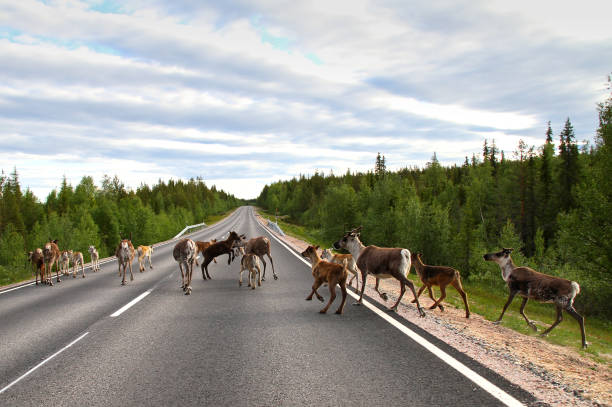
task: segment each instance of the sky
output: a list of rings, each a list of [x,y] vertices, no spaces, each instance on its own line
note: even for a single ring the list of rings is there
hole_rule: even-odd
[[[510,157],[521,139],[537,148],[543,143],[549,120],[556,139],[569,116],[578,141],[592,141],[597,127],[597,103],[606,99],[606,79],[612,71],[612,1],[492,0],[417,1],[381,0],[288,1],[112,0],[0,0],[0,169],[9,174],[16,168],[23,189],[30,188],[41,201],[66,178],[75,188],[84,176],[91,176],[99,186],[104,175],[117,176],[133,190],[144,183],[201,177],[207,183],[241,198],[256,198],[265,184],[318,172],[339,174],[373,169],[377,152],[385,156],[388,170],[427,165],[434,153],[443,165],[459,164],[476,152],[479,156],[485,139],[492,141]]]

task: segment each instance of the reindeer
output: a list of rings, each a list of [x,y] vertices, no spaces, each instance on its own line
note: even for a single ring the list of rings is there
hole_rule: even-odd
[[[34,269],[36,285],[38,285],[38,278],[40,274],[40,280],[42,285],[45,272],[44,256],[42,249],[36,248],[35,250],[28,253],[28,259]]]
[[[529,298],[542,302],[551,302],[555,304],[556,310],[556,321],[547,329],[540,334],[541,338],[545,336],[563,320],[562,311],[564,310],[576,320],[580,326],[582,338],[582,347],[587,348],[586,336],[584,325],[584,318],[574,309],[573,304],[576,296],[580,291],[579,283],[573,281],[540,273],[528,267],[517,267],[513,262],[510,255],[513,250],[512,248],[503,248],[500,252],[488,253],[483,256],[484,260],[495,262],[500,266],[503,280],[507,283],[509,290],[509,296],[502,310],[501,314],[494,324],[500,324],[506,310],[517,293],[523,298],[520,308],[520,313],[530,328],[537,332],[537,326],[524,314],[524,309]]]
[[[357,265],[361,272],[362,278],[362,286],[359,301],[353,305],[361,305],[363,296],[365,289],[368,273],[371,273],[376,279],[376,290],[382,298],[386,301],[388,297],[385,293],[381,293],[378,288],[379,283],[379,279],[394,278],[398,280],[401,288],[400,295],[397,301],[389,310],[395,312],[405,292],[405,285],[410,288],[415,298],[418,311],[421,317],[426,316],[418,300],[413,283],[406,277],[409,272],[411,266],[410,253],[409,249],[397,248],[383,248],[372,245],[365,247],[359,239],[361,226],[347,233],[339,240],[332,245],[336,249],[344,248],[349,251],[357,261]]]
[[[60,268],[60,272],[62,275],[66,275],[70,274],[69,270],[70,266],[70,262],[72,257],[72,251],[70,250],[65,250],[60,252],[59,264]]]
[[[195,243],[197,247],[197,251],[196,255],[195,264],[196,266],[200,266],[199,265],[197,257],[201,252],[203,256],[203,251],[211,245],[217,242],[217,239],[213,239],[211,240],[206,242],[202,241],[195,241]],[[216,259],[213,259],[213,263],[217,263]]]
[[[88,249],[89,252],[91,257],[91,264],[92,270],[93,272],[100,271],[99,260],[99,254],[95,247],[91,244]]]
[[[278,278],[274,268],[273,260],[270,253],[270,241],[267,237],[259,236],[260,237],[253,238],[249,240],[244,243],[245,249],[245,254],[256,254],[263,263],[264,267],[262,280],[265,281],[266,263],[263,257],[264,253],[268,257],[272,265],[273,277],[276,281]]]
[[[341,265],[321,260],[317,252],[318,246],[309,246],[301,253],[302,257],[310,259],[314,281],[310,295],[305,300],[311,301],[314,294],[322,303],[325,299],[316,291],[323,283],[327,283],[330,291],[330,298],[327,305],[319,313],[326,313],[336,296],[335,289],[336,285],[340,285],[342,296],[341,304],[336,311],[336,314],[342,314],[346,300],[347,294],[346,285],[346,281],[348,273],[347,264],[347,259],[343,259]]]
[[[76,251],[74,252],[70,251],[71,255],[71,260],[73,264],[73,268],[72,277],[76,279],[77,269],[78,265],[80,264],[82,272],[82,277],[85,278],[84,267],[84,260],[83,255],[80,251]]]
[[[341,264],[345,258],[347,261],[348,271],[353,275],[348,283],[348,286],[351,286],[352,281],[356,279],[356,284],[355,288],[358,289],[358,282],[359,280],[358,275],[359,271],[356,264],[355,260],[351,254],[335,254],[331,252],[331,249],[325,249],[322,251],[321,258],[324,260],[331,262],[332,263]]]
[[[53,286],[52,277],[52,268],[55,263],[56,269],[56,278],[58,283],[61,282],[59,274],[59,262],[60,252],[57,244],[58,240],[56,239],[52,241],[50,240],[44,245],[43,250],[43,254],[45,266],[45,274],[48,276],[46,281],[49,285]]]
[[[434,266],[426,265],[422,262],[421,253],[411,253],[411,261],[423,285],[417,292],[417,299],[427,287],[430,298],[435,302],[429,309],[433,310],[437,307],[444,312],[444,308],[441,303],[446,296],[446,287],[450,284],[458,291],[462,298],[465,306],[466,318],[470,317],[469,307],[466,294],[462,286],[459,271],[453,268],[444,266]],[[441,296],[437,301],[433,298],[432,287],[434,284],[440,287]]]
[[[262,275],[260,263],[259,259],[256,255],[252,254],[244,254],[241,260],[241,266],[239,276],[239,286],[242,287],[242,275],[243,271],[248,271],[248,280],[249,282],[248,287],[251,287],[254,291],[255,287],[255,283],[257,278],[257,285],[261,286],[262,279]]]
[[[118,260],[119,276],[122,276],[122,281],[121,286],[126,284],[125,280],[127,268],[129,265],[130,276],[130,280],[133,281],[134,279],[132,269],[132,263],[134,259],[135,251],[131,239],[122,239],[117,248],[115,254]]]
[[[153,251],[153,247],[151,246],[139,245],[141,246],[138,246],[137,250],[139,257],[138,256],[139,268],[140,272],[141,272],[145,271],[146,261],[148,258],[150,269],[152,269],[153,268],[151,260],[152,255]]]
[[[223,254],[228,254],[228,264],[229,266],[233,258],[233,251],[234,243],[242,238],[235,232],[231,231],[227,239],[222,241],[217,242],[212,244],[204,250],[203,254],[204,258],[203,262],[201,266],[202,274],[203,279],[211,279],[207,268],[209,264],[214,258],[219,256]]]
[[[186,295],[190,295],[192,291],[191,284],[193,269],[197,252],[197,247],[194,241],[188,238],[183,238],[175,246],[173,250],[173,257],[179,264],[182,280],[182,288]],[[182,269],[184,265],[185,270]]]

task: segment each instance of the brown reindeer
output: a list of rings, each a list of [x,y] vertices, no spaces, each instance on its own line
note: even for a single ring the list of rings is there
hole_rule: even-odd
[[[121,285],[125,285],[126,270],[129,265],[130,276],[130,280],[133,281],[134,279],[132,269],[132,263],[135,256],[135,251],[131,239],[122,239],[117,248],[115,254],[118,260],[118,264],[119,276],[122,276],[122,281]]]
[[[388,311],[396,311],[399,304],[405,292],[405,286],[409,287],[413,293],[415,298],[418,311],[421,317],[426,316],[418,300],[413,283],[406,277],[409,272],[411,265],[410,254],[409,250],[401,248],[383,248],[372,245],[365,247],[359,239],[361,227],[345,233],[341,239],[333,244],[334,249],[342,248],[349,251],[357,261],[357,265],[361,272],[362,278],[362,287],[359,300],[353,305],[361,305],[368,274],[372,274],[376,279],[376,289],[382,299],[387,300],[387,295],[378,291],[379,279],[394,278],[400,282],[400,294],[397,301]]]
[[[153,268],[151,260],[152,255],[153,251],[153,247],[151,246],[140,245],[137,249],[138,256],[139,268],[140,272],[144,272],[146,268],[146,261],[148,258],[150,270],[151,269]]]
[[[247,241],[245,245],[245,254],[254,254],[258,256],[263,263],[264,268],[262,280],[265,281],[265,277],[266,263],[263,257],[264,253],[268,257],[272,265],[273,277],[276,281],[278,278],[274,268],[273,260],[270,253],[270,241],[267,237],[259,236],[260,237],[253,238]]]
[[[71,260],[73,264],[73,270],[72,274],[73,278],[76,278],[77,271],[78,269],[78,265],[80,264],[82,272],[82,277],[85,278],[84,267],[84,260],[83,255],[80,251],[76,251],[74,252],[70,251],[71,255]]]
[[[196,266],[200,266],[199,265],[197,257],[201,252],[203,256],[203,251],[211,245],[217,242],[217,239],[213,239],[209,241],[195,241],[197,248],[195,263]],[[213,259],[213,263],[217,263],[216,259]]]
[[[233,259],[233,251],[234,243],[242,238],[235,232],[231,231],[227,239],[222,241],[217,242],[212,244],[204,250],[203,254],[204,258],[203,262],[201,266],[202,274],[203,279],[211,279],[207,268],[209,264],[215,258],[223,254],[228,254],[228,266]]]
[[[61,282],[59,274],[59,262],[60,252],[57,244],[58,240],[57,239],[52,241],[49,238],[49,242],[46,243],[43,248],[43,254],[45,266],[45,272],[47,280],[45,280],[49,285],[53,286],[52,277],[52,268],[55,263],[56,269],[56,278],[58,283]]]
[[[38,278],[40,274],[40,280],[41,284],[43,283],[44,273],[45,275],[44,269],[45,271],[44,257],[42,249],[36,248],[34,252],[30,251],[28,254],[28,259],[34,269],[36,285],[38,285]]]
[[[574,299],[580,291],[579,284],[573,281],[540,273],[528,267],[517,267],[513,262],[510,255],[513,250],[512,248],[503,248],[500,252],[484,254],[484,260],[496,262],[501,268],[502,276],[510,291],[508,299],[503,308],[501,315],[494,323],[499,325],[506,310],[517,293],[523,298],[519,311],[530,328],[537,332],[537,326],[527,318],[524,312],[525,305],[530,298],[540,302],[551,302],[555,304],[557,316],[556,321],[539,336],[545,336],[563,320],[562,311],[564,310],[576,320],[580,326],[582,338],[582,347],[587,348],[586,336],[584,325],[584,319],[573,307]]]
[[[462,286],[459,271],[453,268],[445,266],[434,266],[426,265],[422,262],[421,253],[411,253],[411,260],[416,272],[423,284],[417,293],[417,299],[427,287],[430,298],[435,302],[429,309],[434,309],[438,307],[444,312],[442,301],[446,296],[446,287],[450,284],[458,291],[462,298],[465,306],[466,318],[470,317],[469,307],[466,294]],[[433,299],[432,286],[440,286],[441,297],[437,300]]]
[[[191,284],[193,269],[197,252],[197,247],[194,241],[188,238],[184,238],[177,242],[173,250],[173,257],[179,264],[182,280],[182,288],[186,295],[190,295],[192,291]],[[185,270],[182,270],[184,266]]]
[[[316,291],[323,283],[327,283],[330,291],[330,299],[326,306],[319,313],[326,313],[336,296],[335,289],[336,285],[340,285],[342,296],[341,304],[336,311],[336,314],[342,314],[346,300],[347,293],[346,286],[346,282],[348,274],[347,264],[347,260],[343,258],[342,265],[336,264],[321,260],[317,252],[318,246],[307,246],[309,247],[300,254],[304,257],[310,259],[314,281],[310,295],[305,299],[311,301],[314,294],[322,303],[325,299]]]

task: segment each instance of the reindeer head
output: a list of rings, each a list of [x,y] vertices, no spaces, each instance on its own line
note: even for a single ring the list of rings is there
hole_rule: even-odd
[[[314,246],[310,245],[312,246],[309,246],[301,253],[302,257],[307,258],[314,262],[314,261],[317,257],[317,251],[320,247],[318,245]]]
[[[333,256],[333,254],[330,249],[325,249],[322,251],[321,258],[327,260],[331,260]]]
[[[493,253],[488,253],[483,256],[484,260],[487,261],[493,261],[501,265],[505,264],[510,259],[510,255],[513,250],[512,248],[503,248],[501,251]]]
[[[343,237],[332,245],[334,249],[348,249],[352,242],[358,241],[360,242],[359,238],[362,226],[354,229],[350,231],[345,233]]]

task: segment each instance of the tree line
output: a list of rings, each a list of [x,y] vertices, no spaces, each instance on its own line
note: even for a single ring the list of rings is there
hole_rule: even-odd
[[[10,175],[1,175],[0,216],[0,285],[18,281],[29,275],[29,268],[25,267],[27,252],[43,245],[49,238],[58,239],[60,250],[71,249],[86,253],[89,245],[94,245],[102,257],[112,255],[121,237],[127,237],[131,234],[134,245],[147,245],[172,238],[187,225],[201,223],[208,216],[223,213],[240,205],[241,201],[233,196],[215,188],[206,186],[201,178],[164,182],[160,180],[153,187],[143,184],[134,191],[126,187],[117,176],[103,176],[101,189],[96,186],[92,177],[84,176],[75,188],[64,177],[59,188],[52,191],[43,203],[28,189],[23,193],[16,168]]]
[[[336,241],[348,228],[363,225],[362,237],[365,244],[393,247],[405,247],[423,253],[427,264],[449,265],[459,269],[464,279],[497,287],[503,284],[498,270],[482,260],[483,253],[502,247],[517,249],[513,255],[516,264],[528,265],[542,272],[578,281],[582,291],[575,304],[585,313],[610,318],[612,293],[612,96],[598,107],[599,124],[594,144],[578,145],[570,118],[566,120],[561,132],[555,138],[549,121],[542,146],[536,148],[521,141],[510,158],[498,149],[494,140],[485,140],[482,152],[465,158],[463,165],[441,166],[435,154],[424,168],[408,167],[395,171],[387,171],[384,157],[379,153],[373,170],[365,173],[348,171],[342,176],[319,173],[266,185],[257,199],[258,206],[287,215],[291,221],[318,230],[325,241]]]

